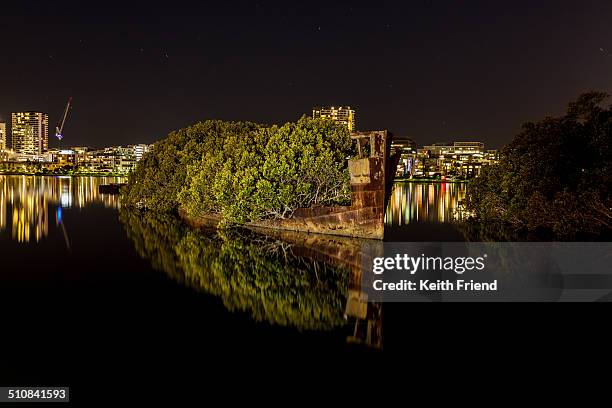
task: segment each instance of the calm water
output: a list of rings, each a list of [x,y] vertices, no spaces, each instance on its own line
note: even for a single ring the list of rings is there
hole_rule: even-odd
[[[2,336],[1,350],[12,350],[2,362],[0,383],[51,384],[81,382],[103,370],[126,364],[141,373],[155,372],[155,364],[171,365],[175,370],[197,370],[197,366],[211,365],[210,359],[220,355],[249,358],[267,355],[283,360],[289,354],[337,355],[343,352],[367,352],[380,349],[379,338],[365,342],[363,333],[368,324],[345,315],[350,273],[348,267],[310,258],[308,248],[271,237],[255,236],[239,231],[223,234],[200,232],[187,228],[174,217],[147,215],[120,209],[118,197],[98,194],[99,184],[123,181],[115,178],[70,178],[15,176],[0,176],[0,257],[3,263],[0,278],[0,308],[10,316],[10,336]],[[116,374],[129,376],[127,371]]]
[[[14,176],[0,176],[0,254],[3,264],[0,285],[1,308],[11,314],[10,336],[4,336],[1,347],[11,351],[1,373],[9,383],[72,383],[82,381],[103,369],[127,365],[139,373],[154,372],[157,364],[169,365],[175,370],[193,370],[210,364],[210,358],[221,355],[236,358],[273,358],[284,362],[287,356],[310,355],[318,356],[376,352],[381,349],[399,351],[413,337],[410,328],[416,321],[427,327],[437,327],[437,323],[407,312],[404,305],[385,305],[384,333],[381,309],[376,309],[365,318],[356,317],[347,307],[353,267],[325,256],[331,241],[305,240],[299,235],[265,236],[239,231],[221,233],[190,230],[172,216],[146,215],[121,209],[118,197],[98,194],[98,185],[123,180],[115,178],[73,178]],[[451,217],[452,210],[465,193],[462,184],[401,184],[396,186],[386,220],[396,240],[422,239],[424,225],[437,239],[462,238],[455,230],[436,229]],[[338,244],[345,255],[359,246],[348,241]],[[129,376],[127,370],[116,375]]]
[[[4,176],[0,176],[0,229],[3,237],[9,235],[12,239],[22,243],[35,242],[40,242],[48,237],[50,228],[61,229],[65,234],[66,228],[63,222],[63,211],[74,209],[83,209],[87,206],[97,204],[109,209],[118,209],[120,205],[118,196],[98,194],[98,185],[112,183],[123,182],[124,179],[117,177],[84,177],[80,178],[62,177]]]
[[[458,305],[394,304],[374,305],[362,319],[346,308],[352,290],[352,266],[332,262],[322,254],[337,246],[345,259],[353,259],[351,239],[336,245],[334,241],[288,234],[271,238],[239,231],[218,233],[191,231],[171,216],[149,216],[121,209],[117,197],[98,195],[97,185],[118,179],[0,176],[0,260],[0,309],[4,318],[0,343],[0,383],[19,385],[71,385],[71,399],[78,406],[91,406],[91,400],[116,405],[115,391],[138,401],[141,391],[155,396],[205,398],[221,383],[241,393],[244,385],[261,384],[257,394],[274,399],[277,390],[290,386],[309,394],[324,384],[343,393],[356,391],[353,386],[380,373],[381,352],[411,359],[405,370],[435,367],[436,372],[461,366],[460,356],[465,355],[464,363],[473,364],[474,349],[496,363],[524,341],[524,333],[546,335],[550,344],[567,335],[563,330],[573,324],[571,332],[588,332],[583,313],[574,318],[568,311],[554,315],[549,308],[534,308],[523,314],[511,307],[495,307],[495,319],[487,319]],[[446,220],[463,193],[460,186],[402,184],[396,189],[387,217],[391,239],[464,239]],[[509,343],[500,353],[500,338]],[[151,385],[134,389],[134,382]],[[393,357],[394,369],[401,362]],[[354,388],[341,386],[345,380]]]

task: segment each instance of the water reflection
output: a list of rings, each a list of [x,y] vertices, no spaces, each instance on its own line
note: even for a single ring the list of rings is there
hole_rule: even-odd
[[[172,216],[121,209],[120,217],[128,236],[132,240],[139,255],[150,261],[154,268],[163,271],[176,280],[190,287],[221,298],[227,310],[247,313],[256,321],[305,330],[344,330],[348,341],[380,348],[382,344],[382,312],[379,305],[374,312],[359,294],[362,241],[348,238],[280,231],[255,232],[242,230],[222,231],[204,231],[191,228]]]
[[[12,239],[25,243],[32,241],[38,242],[48,236],[50,223],[63,230],[62,210],[70,208],[82,208],[89,204],[97,202],[109,208],[119,208],[119,196],[102,195],[98,194],[98,185],[114,182],[121,182],[123,178],[115,177],[61,177],[39,176],[8,176],[2,175],[0,179],[0,232],[6,231],[10,227]]]
[[[394,186],[385,218],[386,225],[400,226],[416,222],[427,222],[442,223],[452,221],[456,215],[455,211],[458,207],[460,202],[465,198],[466,190],[466,183],[427,183],[397,182]]]

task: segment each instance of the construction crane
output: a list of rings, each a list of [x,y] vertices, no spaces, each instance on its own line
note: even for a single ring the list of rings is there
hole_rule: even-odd
[[[71,109],[72,98],[71,96],[68,100],[61,122],[57,127],[56,125],[56,131],[55,136],[61,141],[63,138],[63,130],[67,117],[70,107]]]

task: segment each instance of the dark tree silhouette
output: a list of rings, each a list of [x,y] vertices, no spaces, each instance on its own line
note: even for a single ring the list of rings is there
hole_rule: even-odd
[[[548,117],[538,122],[525,123],[523,129],[503,151],[500,164],[484,169],[481,176],[470,183],[467,191],[466,207],[475,214],[477,220],[485,222],[499,222],[510,225],[516,230],[551,233],[558,239],[572,239],[594,235],[599,235],[612,229],[612,153],[611,149],[612,131],[612,108],[601,106],[608,95],[598,92],[590,92],[582,95],[568,106],[567,113],[559,117]]]

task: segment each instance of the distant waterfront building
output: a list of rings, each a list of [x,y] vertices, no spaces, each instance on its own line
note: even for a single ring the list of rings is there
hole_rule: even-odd
[[[114,146],[97,149],[89,149],[81,147],[77,147],[71,148],[75,155],[75,157],[72,162],[77,166],[77,172],[83,172],[123,174],[127,174],[135,168],[137,163],[145,153],[150,150],[152,145],[138,144],[139,145],[118,146]]]
[[[69,171],[75,174],[128,174],[135,168],[137,163],[147,151],[151,150],[154,145],[140,144],[125,146],[115,146],[93,149],[83,146],[60,149],[48,149],[42,154],[16,154],[10,150],[0,151],[0,172],[7,171],[41,171],[55,173],[60,173]]]
[[[400,152],[398,153],[407,152],[416,152],[416,142],[412,139],[408,137],[394,137],[391,144],[391,148],[392,152]]]
[[[133,148],[134,156],[137,162],[138,161],[139,161],[145,153],[147,153],[150,149],[150,145],[144,144],[136,144],[138,145],[127,146]]]
[[[417,145],[411,138],[405,137],[394,137],[391,144],[391,154],[400,154],[400,159],[397,166],[396,177],[408,178],[412,176],[414,172],[415,157],[417,150]]]
[[[483,166],[491,165],[497,163],[499,159],[499,153],[495,150],[485,150],[483,142],[466,142],[460,141],[449,143],[436,143],[425,146],[421,149],[417,149],[414,168],[413,175],[418,177],[433,178],[470,178],[477,177],[480,173]]]
[[[430,145],[424,147],[425,150],[429,150],[433,155],[441,155],[445,156],[450,155],[472,155],[476,154],[481,155],[484,153],[484,143],[480,142],[455,142],[451,143],[437,143]]]
[[[48,150],[48,114],[40,112],[17,112],[12,114],[12,147],[16,154],[21,155],[41,155]]]
[[[6,123],[4,122],[0,122],[0,151],[3,151],[7,149],[7,142]]]
[[[352,132],[356,130],[355,123],[355,111],[349,106],[332,106],[328,107],[317,107],[313,108],[312,117],[315,118],[323,118],[330,119],[339,123],[345,126]]]
[[[487,165],[491,164],[495,164],[499,162],[500,158],[500,154],[498,150],[486,150],[484,154],[484,159],[483,164],[487,164]]]

